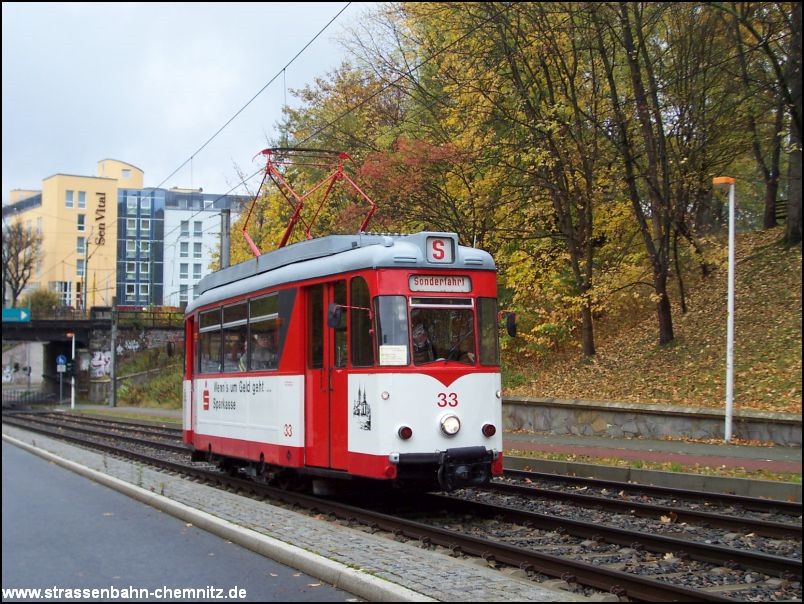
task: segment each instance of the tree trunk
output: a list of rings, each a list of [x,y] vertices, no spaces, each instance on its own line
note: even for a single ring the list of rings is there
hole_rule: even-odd
[[[776,217],[776,201],[779,183],[777,178],[773,178],[766,183],[764,202],[763,229],[769,229],[777,226]]]
[[[654,286],[656,293],[659,297],[657,305],[657,314],[659,326],[659,344],[663,345],[671,342],[674,338],[671,307],[669,297],[667,291],[667,274],[666,270],[658,270],[655,266],[654,271]]]
[[[681,310],[682,314],[686,314],[687,310],[685,291],[683,279],[678,254],[678,232],[673,233],[673,254],[675,270],[677,280],[679,289],[679,295]],[[704,262],[703,264],[704,268],[706,266]]]
[[[791,131],[791,143],[795,146],[795,150],[790,154],[788,178],[789,184],[789,195],[786,220],[785,225],[785,241],[786,245],[791,247],[800,244],[802,240],[802,192],[801,187],[802,165],[802,158],[801,141],[792,136],[793,131]]]
[[[581,330],[583,353],[586,357],[590,357],[596,354],[594,339],[594,333],[591,304],[586,300],[581,310],[582,324]]]

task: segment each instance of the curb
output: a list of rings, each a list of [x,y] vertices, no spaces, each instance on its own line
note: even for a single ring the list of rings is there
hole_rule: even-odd
[[[3,433],[3,440],[73,472],[108,487],[220,537],[228,540],[254,552],[299,570],[367,600],[389,602],[401,601],[410,602],[431,602],[435,600],[421,594],[275,539],[227,522],[206,513],[129,483],[57,456],[47,451],[28,444]]]
[[[657,471],[601,465],[505,456],[504,461],[505,469],[525,470],[553,474],[559,474],[667,487],[682,489],[698,490],[711,493],[722,493],[776,500],[802,502],[802,485],[788,482],[779,482],[672,472]]]

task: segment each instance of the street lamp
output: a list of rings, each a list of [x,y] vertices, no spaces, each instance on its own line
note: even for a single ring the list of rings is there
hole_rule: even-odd
[[[72,364],[71,383],[71,410],[75,410],[75,373],[76,369],[75,364],[75,332],[69,332],[65,335],[72,339],[71,366]]]
[[[732,435],[734,369],[733,349],[734,333],[734,283],[735,261],[735,179],[731,177],[715,177],[712,182],[715,187],[729,185],[729,199],[728,203],[729,213],[728,246],[728,308],[727,325],[726,394],[725,443],[729,444]]]

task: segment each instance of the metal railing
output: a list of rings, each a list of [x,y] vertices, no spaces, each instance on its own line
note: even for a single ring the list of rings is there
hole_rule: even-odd
[[[118,325],[122,327],[157,328],[182,328],[184,320],[182,311],[160,309],[130,310],[117,310]],[[89,309],[76,309],[72,307],[56,307],[49,309],[32,309],[31,320],[75,321],[79,320],[112,321],[112,307],[93,307]]]

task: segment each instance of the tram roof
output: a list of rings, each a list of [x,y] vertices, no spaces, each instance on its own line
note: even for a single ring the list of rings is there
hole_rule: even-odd
[[[296,243],[207,275],[196,285],[198,297],[188,305],[186,312],[192,312],[195,308],[223,299],[274,286],[369,268],[417,268],[430,271],[449,270],[495,270],[496,266],[490,254],[482,250],[459,245],[457,234],[424,231],[413,234],[360,233],[353,235],[333,235]],[[428,261],[425,247],[428,236],[449,239],[453,242],[454,256],[452,263]]]

